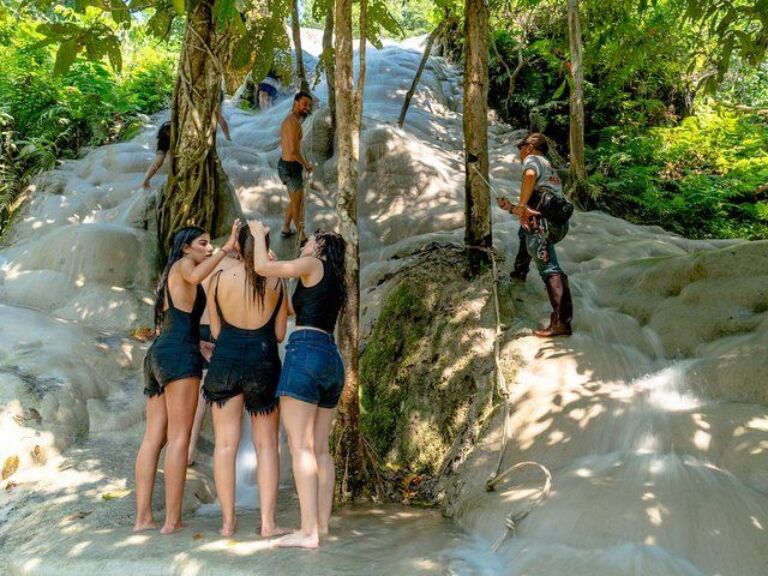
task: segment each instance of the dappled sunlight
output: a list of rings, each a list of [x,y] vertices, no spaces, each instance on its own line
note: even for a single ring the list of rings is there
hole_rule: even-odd
[[[120,542],[115,543],[114,546],[117,548],[122,548],[128,546],[136,546],[143,545],[150,541],[151,537],[145,534],[134,534]]]
[[[234,554],[240,556],[247,556],[254,553],[270,549],[270,543],[266,540],[247,542],[240,542],[235,539],[225,538],[221,538],[212,542],[199,546],[198,549],[205,552],[225,552],[229,554]]]
[[[663,550],[670,557],[656,556],[651,565],[671,565],[658,573],[672,574],[690,561],[725,574],[748,574],[766,561],[757,542],[768,515],[766,496],[750,487],[765,487],[765,462],[756,458],[767,446],[765,409],[757,405],[729,405],[698,395],[689,385],[700,364],[697,360],[670,361],[653,331],[612,312],[598,316],[602,329],[589,328],[586,334],[550,342],[518,337],[504,348],[504,354],[514,354],[522,361],[513,374],[513,407],[506,463],[532,459],[548,466],[555,475],[552,494],[524,520],[516,537],[503,548],[503,556],[516,566],[542,567],[533,550],[548,551],[563,545],[592,552],[584,566],[598,566],[614,554],[614,547],[634,542]],[[491,541],[500,535],[504,514],[518,509],[514,499],[503,498],[504,510],[497,510],[499,498],[478,493],[471,507],[460,507],[457,516],[463,525],[478,529]],[[553,574],[579,561],[581,554],[558,554]],[[583,278],[578,283],[580,293],[591,294]],[[589,304],[589,317],[596,317],[594,304]],[[641,363],[632,359],[639,347]],[[520,474],[517,484],[531,481]],[[488,442],[498,442],[498,437],[489,435]]]

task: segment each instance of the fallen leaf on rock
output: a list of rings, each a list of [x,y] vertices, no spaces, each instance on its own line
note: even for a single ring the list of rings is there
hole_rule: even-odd
[[[33,422],[38,425],[42,423],[42,417],[39,412],[39,411],[34,408],[30,408],[29,410],[25,410],[22,415],[14,415],[13,418],[16,423],[21,426],[25,426],[31,422]]]
[[[147,327],[142,327],[134,330],[132,333],[133,338],[142,342],[146,342],[154,337],[154,329]]]
[[[130,494],[132,492],[129,490],[118,490],[114,491],[106,492],[102,493],[102,499],[105,500],[119,499],[124,497]]]
[[[5,487],[7,491],[13,490],[12,489],[17,487],[17,483],[16,483],[12,481],[8,481],[8,482]]]
[[[44,465],[47,461],[47,456],[44,449],[39,445],[35,445],[31,453],[32,458],[35,463],[39,465]]]
[[[193,534],[193,539],[196,540],[200,540],[204,538],[204,534],[199,532]]]
[[[3,465],[2,474],[2,479],[4,480],[11,476],[18,470],[20,462],[18,455],[14,455],[6,458]]]

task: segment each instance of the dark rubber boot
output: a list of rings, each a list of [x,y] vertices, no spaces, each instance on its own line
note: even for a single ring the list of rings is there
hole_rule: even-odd
[[[545,283],[551,306],[553,311],[550,317],[550,323],[546,328],[542,329],[534,330],[534,334],[539,337],[567,336],[572,334],[571,324],[573,309],[571,296],[568,279],[565,274],[555,274],[547,277]]]
[[[518,234],[519,240],[518,252],[517,252],[514,263],[514,269],[510,274],[511,280],[518,282],[524,283],[529,270],[532,258],[528,252],[524,234]]]

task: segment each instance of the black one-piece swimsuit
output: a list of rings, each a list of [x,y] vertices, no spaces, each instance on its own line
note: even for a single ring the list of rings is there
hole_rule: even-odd
[[[203,362],[199,347],[200,333],[200,320],[206,305],[206,296],[202,287],[197,285],[196,296],[191,313],[175,308],[169,289],[166,291],[169,307],[163,314],[163,322],[160,334],[150,347],[144,359],[144,394],[149,397],[162,394],[168,382],[190,377],[202,378]]]

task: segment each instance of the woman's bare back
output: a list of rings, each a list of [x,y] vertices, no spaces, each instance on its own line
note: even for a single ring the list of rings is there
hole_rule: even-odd
[[[252,287],[246,288],[246,276],[243,263],[221,271],[213,281],[208,293],[209,301],[215,297],[218,302],[220,312],[228,324],[242,329],[253,330],[263,327],[269,320],[275,311],[280,295],[280,278],[265,278],[265,290],[263,304],[258,297],[252,299]]]

